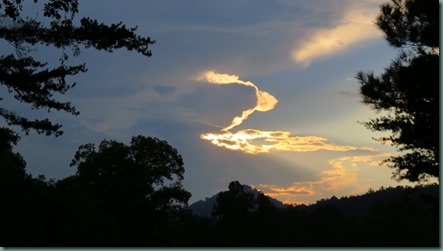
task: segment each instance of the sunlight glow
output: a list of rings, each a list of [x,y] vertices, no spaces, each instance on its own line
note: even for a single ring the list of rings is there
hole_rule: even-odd
[[[256,111],[266,112],[273,109],[278,101],[275,97],[268,93],[259,89],[255,84],[249,81],[243,81],[236,75],[220,74],[213,71],[206,71],[197,78],[197,80],[221,85],[230,84],[237,84],[249,86],[255,89],[257,100],[256,106],[242,112],[241,116],[236,116],[228,126],[222,129],[222,133],[207,133],[199,135],[202,139],[210,141],[214,145],[232,150],[238,150],[250,154],[267,153],[272,150],[279,151],[308,152],[321,150],[336,151],[348,151],[362,149],[371,151],[374,149],[349,146],[341,146],[327,143],[327,139],[322,137],[312,136],[292,136],[291,132],[281,131],[264,131],[253,129],[247,129],[238,131],[234,133],[229,131],[233,128],[243,123],[250,115]]]
[[[347,11],[339,25],[328,29],[317,29],[312,31],[310,36],[301,44],[294,49],[292,53],[293,58],[296,62],[301,64],[306,67],[314,60],[320,58],[325,57],[345,51],[350,47],[360,42],[368,41],[377,38],[382,37],[382,32],[377,29],[374,22],[378,9],[374,7],[374,10],[369,11],[365,9],[354,8]]]
[[[268,93],[263,91],[259,90],[257,86],[251,82],[247,81],[243,81],[238,78],[240,77],[236,75],[220,74],[213,71],[207,71],[198,78],[197,79],[201,81],[206,81],[213,84],[238,84],[252,87],[255,89],[257,100],[256,106],[252,108],[242,112],[241,116],[237,116],[233,119],[231,124],[227,127],[222,130],[227,131],[243,123],[250,115],[256,111],[260,111],[263,112],[271,110],[274,108],[278,101],[275,97]]]
[[[359,167],[373,167],[380,166],[381,160],[396,153],[384,153],[376,152],[372,155],[352,156],[347,156],[329,160],[328,162],[331,168],[322,172],[318,180],[298,182],[296,182],[286,187],[270,184],[260,184],[255,186],[267,195],[280,200],[288,204],[311,204],[322,198],[330,197],[334,195],[339,196],[353,195],[365,193],[370,188],[370,184],[359,178]]]
[[[362,149],[354,146],[340,146],[326,143],[327,139],[322,137],[310,136],[303,137],[295,136],[291,136],[291,132],[279,131],[263,131],[251,129],[244,130],[241,130],[235,133],[227,132],[220,134],[208,133],[200,135],[202,139],[208,140],[213,144],[233,150],[241,150],[247,153],[255,154],[258,153],[266,153],[272,150],[281,151],[308,152],[321,150],[338,151],[348,151]],[[261,139],[267,144],[261,144],[253,142]],[[222,130],[226,132],[226,128]]]

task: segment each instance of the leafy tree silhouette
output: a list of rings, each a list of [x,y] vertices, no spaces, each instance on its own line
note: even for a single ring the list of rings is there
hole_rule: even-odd
[[[84,190],[91,194],[101,203],[105,211],[109,213],[116,221],[117,226],[112,234],[118,242],[114,245],[149,245],[160,245],[164,241],[169,244],[173,224],[179,221],[183,210],[186,207],[191,194],[184,189],[182,185],[184,170],[182,157],[178,154],[177,150],[164,141],[155,138],[140,136],[134,136],[129,145],[110,140],[103,140],[96,151],[94,143],[80,146],[73,159],[71,165],[77,167],[76,177],[73,185],[80,186],[79,190]]]
[[[376,139],[382,142],[390,143],[405,154],[388,158],[384,162],[394,169],[393,178],[397,180],[426,181],[430,177],[439,177],[439,6],[437,1],[431,0],[393,0],[381,6],[381,13],[378,17],[376,24],[384,32],[389,43],[394,47],[400,49],[400,54],[380,76],[376,76],[371,72],[367,73],[359,72],[356,76],[360,83],[360,90],[364,103],[379,112],[386,111],[387,115],[362,123],[369,129],[375,131],[390,131],[392,136]]]
[[[75,24],[75,17],[78,12],[78,0],[47,0],[43,6],[43,16],[40,20],[23,16],[23,8],[25,3],[29,5],[34,4],[37,10],[39,1],[5,0],[0,3],[0,38],[9,43],[14,49],[15,53],[0,55],[0,85],[4,85],[17,101],[30,104],[32,109],[61,110],[76,115],[80,114],[71,103],[58,100],[54,98],[54,94],[64,94],[77,83],[68,83],[66,77],[87,71],[86,64],[74,65],[66,65],[70,56],[79,56],[81,46],[111,52],[115,49],[124,48],[138,52],[145,56],[152,56],[149,48],[154,42],[151,38],[139,36],[135,32],[137,28],[127,28],[121,23],[106,25],[88,17],[81,18],[79,25]],[[61,125],[51,122],[48,118],[32,120],[6,108],[0,106],[0,114],[9,126],[18,126],[27,133],[32,129],[40,133],[58,136],[62,134]],[[59,60],[59,65],[51,69],[46,62],[38,61],[32,53],[37,46],[51,47],[55,50],[61,50],[61,56]],[[51,65],[58,64],[51,61]]]
[[[245,192],[243,186],[237,181],[232,181],[229,185],[229,191],[220,192],[218,195],[217,201],[213,209],[213,216],[216,216],[220,221],[225,222],[235,222],[243,220],[249,216],[254,206],[254,198],[253,194]]]
[[[25,164],[20,155],[12,152],[12,145],[18,141],[17,135],[8,129],[1,129],[0,134],[9,143],[0,145],[0,160],[6,165],[0,165],[0,200],[2,204],[0,211],[0,242],[5,246],[148,246],[177,246],[183,232],[190,230],[182,228],[184,219],[190,216],[184,212],[191,194],[184,189],[182,185],[184,172],[183,161],[177,150],[164,141],[155,138],[140,136],[133,137],[129,145],[110,140],[103,140],[97,150],[92,143],[80,146],[72,162],[78,169],[76,174],[57,181],[51,180],[47,181],[42,175],[36,178],[25,173]]]
[[[54,195],[53,191],[52,180],[48,181],[41,175],[35,179],[25,171],[26,163],[20,154],[13,152],[13,145],[17,144],[19,137],[11,130],[7,128],[0,128],[0,202],[2,206],[0,209],[0,243],[5,246],[38,246],[43,244],[45,239],[44,236],[50,236],[52,226],[46,219],[54,217],[53,210]]]
[[[2,192],[7,187],[15,186],[26,178],[26,173],[25,169],[26,163],[23,158],[19,153],[14,153],[12,149],[13,145],[17,144],[20,138],[11,130],[7,128],[0,128],[0,164],[1,162],[0,171],[0,180],[1,178],[0,186],[2,186]]]
[[[371,207],[371,211],[362,218],[363,226],[363,234],[368,238],[360,240],[363,245],[371,245],[391,247],[423,247],[438,246],[439,239],[438,228],[434,223],[439,218],[430,216],[426,209],[425,204],[419,198],[412,196],[410,192],[406,190],[401,195],[394,199],[385,203],[378,201]]]
[[[24,188],[26,180],[25,162],[20,154],[12,152],[12,146],[18,142],[19,138],[10,130],[6,128],[0,128],[0,194],[0,198],[2,206],[0,209],[0,220],[2,223],[2,227],[0,227],[0,242],[3,243],[18,242],[20,237],[17,234],[17,229],[13,227],[15,217],[11,217],[16,211],[18,206],[23,198]],[[6,229],[7,226],[10,229]]]
[[[243,185],[236,181],[232,181],[229,185],[229,191],[219,192],[212,214],[218,219],[217,227],[220,232],[219,233],[222,237],[222,245],[227,246],[244,246],[251,242],[249,233],[248,231],[251,225],[252,215],[252,211],[255,202],[253,194],[245,192]]]
[[[133,50],[147,57],[151,56],[150,46],[155,42],[148,37],[139,36],[135,33],[137,28],[128,28],[122,23],[106,25],[88,17],[76,18],[78,11],[78,0],[50,0],[42,1],[2,0],[0,4],[0,39],[12,46],[10,50],[4,50],[0,56],[0,85],[5,86],[15,100],[29,105],[33,109],[60,110],[76,115],[80,114],[71,103],[59,100],[57,96],[64,94],[75,85],[66,78],[87,71],[85,64],[68,65],[69,57],[80,55],[80,48],[92,48],[109,52],[122,48]],[[54,228],[67,229],[64,225],[68,218],[59,213],[73,205],[63,198],[68,194],[79,203],[77,212],[70,216],[84,216],[92,222],[100,216],[94,212],[104,203],[89,195],[79,196],[86,191],[80,184],[78,177],[68,178],[54,186],[53,181],[46,181],[44,177],[34,178],[25,171],[26,164],[20,154],[12,152],[12,145],[17,144],[20,138],[12,128],[16,126],[27,134],[32,130],[42,134],[58,136],[62,134],[61,125],[53,122],[47,118],[31,119],[0,105],[0,115],[9,127],[0,127],[0,186],[1,200],[5,208],[2,214],[3,229],[1,235],[5,241],[0,243],[15,245],[39,245],[50,243],[48,236],[55,236],[51,244],[57,244],[56,239],[67,241],[62,235],[63,231],[53,231]],[[52,50],[60,52],[61,56],[58,61],[52,62],[41,61],[37,49],[41,47],[47,47]],[[88,231],[79,225],[90,226],[83,221],[72,220],[70,226],[78,226],[77,230]],[[36,18],[25,16],[25,10],[37,10]],[[91,232],[90,239],[100,239],[95,236],[98,232]],[[43,222],[50,214],[53,222]]]

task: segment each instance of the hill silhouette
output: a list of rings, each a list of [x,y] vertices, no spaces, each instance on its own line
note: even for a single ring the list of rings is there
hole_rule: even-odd
[[[206,200],[200,200],[192,204],[188,207],[192,212],[195,215],[201,217],[212,218],[212,211],[217,201],[217,199],[220,193],[218,193],[214,195],[205,199]],[[242,185],[242,186],[245,192],[253,195],[255,200],[257,199],[259,195],[264,195],[262,192],[248,185]],[[278,208],[284,208],[288,206],[284,204],[284,203],[276,199],[269,196],[265,196],[271,201],[272,205]]]
[[[310,212],[326,207],[334,207],[336,208],[348,216],[361,216],[368,213],[373,206],[378,203],[388,203],[403,196],[408,196],[417,200],[425,199],[438,200],[439,196],[439,185],[428,185],[430,186],[405,187],[401,186],[384,188],[382,187],[376,191],[371,190],[364,194],[338,198],[334,196],[330,198],[320,200],[313,204],[309,205],[294,205],[286,204],[276,199],[269,196],[266,196],[275,207],[282,209],[289,207],[295,207]],[[217,200],[219,193],[218,193],[210,197],[205,198],[205,200],[200,200],[192,204],[188,207],[194,215],[201,217],[212,218],[212,210]],[[248,185],[241,184],[246,192],[253,194],[256,199],[260,194],[264,195],[262,192]],[[427,209],[431,205],[423,204]]]
[[[218,207],[217,214],[212,214],[214,206],[219,202],[220,194],[227,193],[235,194],[234,190],[225,191],[195,203],[187,207],[193,215],[193,221],[188,225],[183,246],[256,247],[260,246],[271,247],[435,247],[440,246],[439,213],[439,185],[428,185],[412,187],[396,187],[382,188],[377,191],[370,189],[367,193],[360,195],[338,198],[334,196],[328,199],[322,199],[311,205],[287,205],[267,196],[259,202],[258,198],[264,194],[246,185],[241,185],[243,192],[252,196],[237,196],[237,200],[223,200],[224,205]],[[238,199],[253,202],[252,205],[239,203]],[[249,210],[245,212],[244,205],[248,205]]]

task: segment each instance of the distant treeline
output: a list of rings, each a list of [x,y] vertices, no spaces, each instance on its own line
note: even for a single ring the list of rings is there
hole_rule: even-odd
[[[243,203],[239,201],[248,199],[235,189],[231,189],[232,181],[229,191],[220,193],[232,193],[231,200],[222,200],[218,197],[213,212],[213,217],[193,218],[194,224],[190,229],[183,245],[194,246],[256,246],[279,247],[440,247],[439,212],[439,185],[430,185],[411,187],[382,188],[377,191],[371,190],[363,195],[338,198],[323,199],[312,205],[288,206],[284,208],[277,207],[265,195],[250,196],[252,204],[246,211]],[[234,204],[236,206],[227,205],[226,202]],[[220,206],[220,201],[226,204]]]
[[[2,188],[1,227],[0,240],[2,245],[7,247],[74,246],[111,246],[132,247],[136,246],[161,247],[167,246],[200,247],[236,246],[247,247],[265,246],[270,247],[439,247],[439,185],[420,186],[415,188],[384,188],[377,191],[370,191],[364,195],[345,198],[334,198],[319,201],[314,205],[288,206],[284,208],[277,207],[263,194],[254,197],[243,191],[243,186],[230,186],[230,190],[220,193],[211,218],[195,216],[189,209],[182,209],[172,215],[162,210],[154,210],[149,205],[141,204],[123,205],[116,202],[114,206],[87,190],[79,190],[74,176],[57,182],[47,181],[42,177],[36,178],[27,175],[22,179],[10,179],[9,185],[5,180]]]

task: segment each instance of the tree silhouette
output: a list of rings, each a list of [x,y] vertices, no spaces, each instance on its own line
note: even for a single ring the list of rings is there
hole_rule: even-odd
[[[239,221],[243,220],[250,215],[251,211],[254,206],[254,198],[253,194],[245,192],[243,186],[237,181],[232,181],[229,185],[229,191],[220,192],[218,195],[217,201],[213,209],[213,215],[217,217],[221,221]]]
[[[86,64],[74,65],[66,65],[70,55],[78,56],[80,52],[80,46],[111,52],[115,49],[124,48],[138,52],[145,56],[152,56],[149,48],[154,42],[151,38],[139,36],[135,32],[137,28],[127,28],[121,23],[106,25],[88,17],[81,18],[79,24],[75,24],[77,20],[75,16],[78,12],[78,0],[47,0],[41,10],[44,16],[39,19],[24,17],[23,10],[24,4],[29,5],[34,4],[35,8],[39,9],[38,0],[31,1],[13,0],[3,0],[0,4],[0,38],[9,43],[15,52],[8,55],[4,54],[0,56],[0,85],[4,85],[16,100],[29,104],[34,109],[61,110],[76,115],[80,114],[71,103],[58,100],[53,95],[66,93],[70,88],[74,87],[76,83],[68,83],[66,77],[87,71]],[[32,120],[6,108],[0,106],[0,114],[9,126],[18,126],[27,133],[32,129],[40,133],[58,136],[62,134],[61,125],[51,122],[48,118]],[[51,61],[51,65],[59,64],[53,68],[48,67],[48,62],[43,62],[36,59],[38,55],[33,53],[38,46],[46,46],[62,52],[58,63]]]
[[[396,48],[400,48],[400,54],[380,76],[376,76],[371,72],[367,73],[359,72],[356,77],[360,83],[360,92],[363,98],[363,102],[379,112],[384,110],[387,115],[362,123],[369,129],[375,131],[390,131],[392,135],[376,139],[382,142],[387,142],[396,147],[405,154],[386,159],[384,162],[394,169],[393,178],[397,180],[426,181],[430,176],[439,177],[439,21],[439,6],[437,1],[431,0],[392,0],[392,2],[381,6],[381,13],[377,19],[377,26],[384,32],[389,43]]]
[[[57,182],[57,188],[72,197],[74,201],[85,202],[89,205],[87,211],[83,211],[88,215],[94,215],[97,207],[100,212],[99,220],[91,234],[106,235],[94,243],[101,246],[170,246],[176,235],[176,229],[181,221],[186,207],[191,194],[184,189],[182,185],[184,170],[182,157],[178,154],[177,150],[164,141],[155,138],[142,136],[133,136],[129,145],[111,140],[102,140],[97,149],[93,143],[80,146],[70,165],[77,167],[77,172],[73,177]]]
[[[217,230],[219,231],[217,235],[221,237],[221,241],[220,245],[227,246],[245,246],[252,241],[249,229],[252,222],[252,212],[255,202],[253,194],[244,191],[244,186],[237,181],[232,181],[229,185],[229,190],[221,192],[218,195],[216,203],[213,208],[212,214],[217,220]]]
[[[0,220],[1,224],[0,231],[0,243],[5,246],[39,246],[45,241],[43,236],[51,236],[52,223],[47,222],[47,219],[54,217],[52,202],[54,202],[52,180],[46,181],[43,175],[34,178],[25,172],[26,163],[20,154],[13,151],[13,146],[19,141],[19,137],[11,130],[7,128],[0,128],[0,202],[2,206],[0,209]]]
[[[80,146],[70,166],[76,166],[79,182],[104,202],[116,209],[142,205],[146,206],[154,212],[168,217],[172,217],[185,207],[191,195],[182,186],[184,170],[182,157],[178,154],[177,150],[164,141],[155,138],[140,136],[133,137],[129,146],[122,143],[110,140],[103,140],[96,151],[94,143]]]
[[[16,238],[13,233],[15,229],[6,230],[6,226],[11,226],[14,224],[10,214],[17,210],[17,205],[21,205],[23,197],[25,184],[27,179],[27,176],[25,170],[25,162],[19,153],[14,153],[12,150],[12,145],[16,144],[19,139],[12,131],[6,128],[0,128],[0,201],[3,206],[0,210],[0,220],[3,226],[0,229],[0,241],[7,244],[6,240],[10,240],[10,237]]]
[[[26,163],[23,158],[19,153],[14,153],[11,146],[15,145],[19,141],[19,137],[11,130],[7,128],[0,128],[0,178],[1,182],[0,183],[1,189],[3,192],[6,187],[14,186],[18,185],[16,183],[21,181],[25,179],[26,175],[25,169]]]

